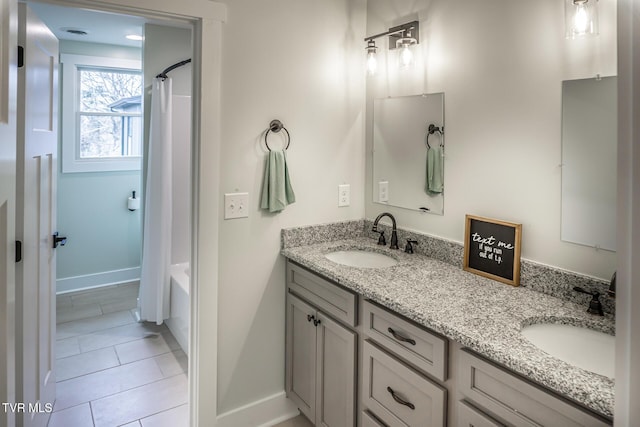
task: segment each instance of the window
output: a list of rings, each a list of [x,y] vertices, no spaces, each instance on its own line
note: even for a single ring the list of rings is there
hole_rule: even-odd
[[[86,172],[132,170],[139,170],[142,151],[142,94],[143,84],[140,69],[140,61],[75,55],[62,54],[60,59],[63,65],[62,142],[62,172]]]

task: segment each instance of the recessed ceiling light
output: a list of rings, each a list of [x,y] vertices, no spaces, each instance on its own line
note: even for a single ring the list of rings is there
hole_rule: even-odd
[[[128,34],[130,35],[126,35],[126,38],[130,40],[137,41],[141,41],[145,38],[143,36],[134,34]]]
[[[85,36],[89,34],[89,31],[84,29],[79,28],[67,27],[62,27],[64,28],[60,28],[60,30],[69,34],[80,36]]]

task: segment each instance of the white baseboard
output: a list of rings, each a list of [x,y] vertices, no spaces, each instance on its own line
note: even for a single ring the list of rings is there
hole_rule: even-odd
[[[64,278],[56,280],[56,294],[61,294],[111,285],[114,285],[139,280],[140,276],[140,267],[134,267],[125,269],[109,271],[86,275]]]
[[[236,427],[240,426],[253,427],[269,427],[298,415],[299,411],[293,402],[286,398],[285,391],[281,392],[244,406],[235,409],[220,415],[217,418],[217,427]]]

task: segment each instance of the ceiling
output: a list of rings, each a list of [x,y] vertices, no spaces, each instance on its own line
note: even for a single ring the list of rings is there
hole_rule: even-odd
[[[35,13],[50,29],[58,39],[109,44],[142,48],[142,42],[129,40],[124,37],[130,34],[142,35],[144,24],[151,21],[141,17],[94,11],[66,7],[45,3],[29,2],[29,6]],[[78,35],[69,33],[65,29],[74,29],[86,31],[87,35]]]

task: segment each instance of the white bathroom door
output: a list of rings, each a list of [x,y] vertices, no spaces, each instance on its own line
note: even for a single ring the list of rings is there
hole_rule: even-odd
[[[15,208],[16,160],[16,120],[17,58],[15,46],[17,41],[17,0],[0,0],[0,17],[2,21],[0,28],[0,170],[0,403],[15,402],[15,361],[14,357],[15,339],[15,322],[14,318],[15,300]],[[0,409],[0,427],[8,427],[14,425],[15,417],[13,413]]]
[[[33,427],[45,426],[48,421],[48,411],[55,398],[54,350],[55,340],[55,255],[53,235],[55,231],[57,156],[58,86],[58,41],[50,31],[24,3],[19,5],[18,43],[23,49],[24,64],[18,71],[18,113],[17,210],[16,237],[23,242],[23,256],[16,269],[16,323],[17,327],[16,348],[16,400],[25,403],[25,411],[17,414],[18,425]]]

